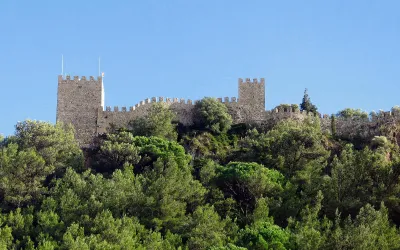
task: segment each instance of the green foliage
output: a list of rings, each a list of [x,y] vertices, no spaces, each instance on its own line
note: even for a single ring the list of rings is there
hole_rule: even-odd
[[[336,122],[336,118],[332,113],[331,118],[331,134],[334,136],[336,136],[337,131]]]
[[[247,250],[247,248],[239,247],[233,244],[230,243],[225,246],[223,247],[211,247],[210,250]]]
[[[367,119],[368,117],[368,113],[359,109],[355,109],[347,108],[343,110],[338,112],[337,115],[338,117],[349,118],[358,118]]]
[[[124,166],[123,164],[136,165],[135,171],[142,172],[144,167],[150,166],[155,161],[159,158],[165,160],[173,158],[177,161],[180,166],[187,167],[187,165],[191,159],[189,155],[186,154],[184,148],[174,141],[170,141],[161,138],[155,137],[133,136],[132,133],[123,131],[118,133],[110,134],[100,144],[97,152],[94,158],[96,171],[105,172],[111,172]]]
[[[219,215],[215,212],[213,207],[206,206],[204,207],[198,207],[193,214],[192,222],[193,228],[189,235],[188,245],[190,249],[207,249],[210,247],[222,247],[225,242],[226,234],[224,229],[226,222],[222,221]]]
[[[240,222],[245,224],[252,220],[251,215],[255,207],[257,199],[268,197],[271,203],[276,202],[283,190],[284,180],[284,176],[280,173],[278,171],[269,169],[257,163],[232,162],[227,165],[218,168],[218,175],[216,181],[217,185],[224,193],[226,197],[230,197],[237,201],[239,207],[237,208]]]
[[[72,167],[76,169],[83,169],[83,155],[78,144],[74,138],[74,129],[70,126],[64,126],[60,123],[54,125],[44,122],[26,120],[28,121],[20,122],[16,125],[15,137],[10,137],[8,141],[17,143],[21,150],[34,149],[45,161],[47,165],[53,165],[57,171],[63,171],[68,167]]]
[[[147,223],[158,229],[164,228],[173,232],[181,232],[185,229],[184,226],[188,221],[186,210],[191,210],[202,202],[204,196],[206,191],[198,181],[193,179],[189,168],[183,169],[179,166],[179,164],[171,159],[166,161],[158,160],[154,165],[154,169],[145,174],[146,178],[145,193],[153,199],[152,215],[153,219]]]
[[[201,182],[204,186],[211,186],[213,182],[217,175],[217,172],[218,164],[214,161],[208,159],[204,159],[202,160],[198,160],[197,164],[195,165],[199,168],[198,171],[198,177]]]
[[[376,210],[370,205],[368,204],[361,208],[358,214],[354,220],[349,217],[344,223],[343,227],[337,226],[333,234],[333,243],[336,249],[364,249],[368,250],[377,249],[400,249],[400,235],[398,229],[394,226],[390,224],[388,217],[388,211],[382,203],[380,210]]]
[[[289,240],[290,236],[289,233],[278,226],[268,222],[262,222],[264,223],[259,223],[246,228],[240,232],[240,240],[238,244],[241,246],[245,246],[248,249],[289,249]]]
[[[383,147],[385,148],[390,147],[390,142],[388,140],[385,136],[374,136],[374,137],[371,142],[371,146],[374,147]]]
[[[165,104],[161,103],[152,103],[150,108],[147,111],[146,116],[134,120],[129,123],[129,128],[134,135],[141,136],[155,136],[166,139],[171,140],[176,140],[177,138],[176,125],[172,122],[175,118],[174,114]]]
[[[324,138],[321,131],[318,119],[308,119],[303,121],[296,121],[288,120],[280,123],[267,133],[259,133],[255,130],[251,131],[240,143],[242,155],[238,156],[247,160],[252,159],[267,166],[280,170],[285,176],[290,178],[294,177],[310,182],[310,173],[306,171],[320,171],[329,154],[324,147]]]
[[[6,250],[11,248],[13,240],[12,231],[10,227],[6,226],[0,228],[0,249],[2,250]]]
[[[223,133],[229,130],[231,126],[232,122],[232,118],[228,112],[227,108],[224,104],[219,102],[214,98],[205,98],[195,104],[195,114],[196,122],[197,126],[203,128],[207,129],[216,134]]]
[[[367,203],[371,203],[377,206],[385,197],[385,191],[387,187],[391,185],[392,178],[398,178],[397,174],[394,173],[391,165],[386,156],[386,151],[371,151],[368,147],[358,152],[350,145],[346,145],[342,151],[339,157],[335,156],[332,162],[331,176],[326,178],[327,182],[327,198],[330,203],[329,208],[339,209],[339,212],[347,214],[348,213],[355,215],[360,208]],[[333,214],[334,210],[329,212]]]
[[[182,166],[188,164],[192,158],[186,154],[184,148],[180,145],[178,143],[165,140],[155,137],[135,137],[132,139],[132,143],[139,148],[139,155],[144,156],[152,157],[153,159],[158,158],[165,160],[173,158]]]
[[[249,131],[248,135],[239,142],[240,148],[237,157],[243,161],[255,161],[271,168],[278,170],[290,181],[285,185],[285,189],[281,197],[284,201],[280,208],[271,207],[271,211],[279,225],[284,225],[288,217],[296,215],[304,204],[309,202],[310,198],[316,195],[318,190],[322,188],[324,181],[322,174],[323,170],[327,164],[329,153],[325,148],[325,141],[327,140],[322,133],[318,118],[311,118],[301,121],[289,120],[279,123],[271,130],[266,133],[260,133],[255,130]],[[301,190],[300,195],[298,190]]]
[[[299,109],[299,105],[297,104],[281,104],[277,106],[273,109],[284,110],[287,112],[291,111],[294,112],[298,111]]]
[[[74,130],[70,127],[63,127],[62,124],[52,125],[48,123],[28,120],[16,124],[16,130],[15,135],[8,138],[0,146],[0,190],[4,200],[3,207],[20,207],[39,202],[47,190],[46,184],[50,181],[52,177],[61,176],[67,167],[72,167],[76,169],[83,169],[83,154],[74,138]]]
[[[40,200],[42,195],[46,192],[46,187],[43,185],[46,177],[55,171],[54,166],[48,166],[42,157],[35,152],[32,148],[25,151],[19,151],[17,144],[11,143],[0,150],[0,169],[2,170],[0,173],[0,189],[6,204],[12,207],[21,207],[36,201]]]
[[[304,94],[302,101],[302,103],[300,105],[300,110],[303,111],[310,112],[316,114],[317,112],[317,107],[313,104],[312,103],[310,97],[308,95],[308,91],[309,90],[305,89]]]
[[[253,223],[249,226],[247,226],[239,232],[239,239],[238,243],[240,246],[244,246],[248,249],[287,249],[289,246],[289,240],[290,236],[289,232],[284,230],[278,226],[274,224],[273,219],[269,217],[268,210],[267,199],[261,198],[257,200],[256,208],[253,213]]]
[[[296,249],[325,249],[324,245],[325,246],[328,244],[329,236],[332,227],[332,223],[326,218],[321,220],[319,216],[321,209],[323,196],[321,191],[319,191],[315,201],[315,205],[311,206],[307,205],[301,212],[299,221],[294,221],[293,219],[289,219],[289,223],[288,228],[290,228],[292,232],[292,236],[291,239]]]
[[[231,138],[226,134],[213,135],[213,134],[206,132],[193,136],[194,137],[186,136],[184,137],[181,143],[185,146],[187,152],[195,158],[208,158],[218,162],[226,162],[229,155],[234,149],[236,142],[236,138]]]
[[[230,122],[215,100],[206,99],[197,106],[207,118],[195,128],[187,128],[179,133],[179,144],[168,131],[176,131],[166,108],[155,106],[141,129],[133,133],[123,129],[101,136],[96,146],[85,150],[85,159],[73,137],[73,130],[59,125],[28,121],[19,123],[15,135],[0,141],[0,249],[222,249],[226,250],[253,249],[400,249],[400,232],[400,149],[396,143],[398,124],[390,120],[382,130],[382,134],[373,138],[362,147],[350,139],[346,143],[333,136],[322,133],[319,118],[312,117],[302,120],[285,120],[269,128],[249,129],[253,125],[245,124],[238,129],[228,130]],[[332,119],[331,129],[334,136],[336,124]],[[152,131],[137,137],[138,131]]]
[[[108,172],[112,173],[114,170],[122,168],[126,164],[136,164],[140,161],[139,150],[132,142],[134,137],[131,133],[127,132],[120,132],[122,133],[110,134],[107,137],[100,145],[97,153],[94,157],[94,167],[97,171],[102,172]]]

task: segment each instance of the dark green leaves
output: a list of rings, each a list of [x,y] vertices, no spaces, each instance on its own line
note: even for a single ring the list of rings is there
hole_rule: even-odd
[[[232,122],[232,118],[228,112],[227,107],[222,103],[213,98],[205,98],[195,104],[195,122],[198,127],[207,129],[216,134],[221,133],[228,131],[231,126]]]

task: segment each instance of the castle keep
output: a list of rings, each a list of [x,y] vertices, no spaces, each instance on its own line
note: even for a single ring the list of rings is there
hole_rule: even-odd
[[[132,120],[145,115],[152,102],[164,102],[176,115],[177,121],[187,126],[193,124],[194,106],[196,101],[174,98],[154,97],[146,99],[131,107],[113,107],[104,107],[104,89],[102,77],[80,77],[76,76],[63,78],[59,76],[58,81],[57,122],[74,125],[76,137],[81,146],[89,146],[96,135],[105,133],[112,123],[115,127],[125,127]],[[278,122],[284,119],[301,119],[315,115],[294,109],[290,106],[280,106],[269,111],[265,111],[265,82],[263,78],[250,80],[251,79],[238,79],[238,98],[234,97],[217,98],[220,102],[224,103],[233,119],[233,124],[244,123],[257,123],[267,127],[271,127]],[[374,135],[382,135],[381,126],[400,122],[400,109],[394,109],[390,112],[380,112],[367,118],[354,117],[350,118],[337,117],[334,121],[327,115],[317,115],[323,132],[332,133],[332,126],[335,126],[336,135],[345,138],[357,138],[371,139]],[[398,139],[400,143],[400,135],[395,135]]]
[[[127,125],[129,121],[145,115],[152,102],[164,102],[172,111],[176,113],[177,120],[184,125],[191,125],[193,122],[193,110],[195,102],[191,100],[172,98],[154,97],[146,99],[131,107],[114,107],[112,110],[111,107],[104,107],[104,89],[102,77],[82,77],[74,76],[73,79],[67,75],[65,79],[60,74],[58,81],[57,122],[62,122],[65,124],[72,124],[76,132],[76,137],[82,146],[89,145],[94,137],[98,134],[104,133],[111,123],[117,127],[123,127]],[[238,98],[232,97],[218,98],[218,100],[226,105],[235,123],[250,122],[263,120],[265,116],[265,79],[238,79]]]

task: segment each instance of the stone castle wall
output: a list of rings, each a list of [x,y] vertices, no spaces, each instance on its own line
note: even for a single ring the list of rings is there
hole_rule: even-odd
[[[107,106],[105,110],[99,109],[98,112],[98,118],[97,122],[98,126],[97,133],[105,133],[111,123],[117,127],[126,127],[129,122],[139,117],[145,116],[152,103],[160,102],[164,103],[169,106],[169,108],[175,112],[178,120],[185,125],[190,125],[193,123],[193,119],[192,115],[194,106],[191,100],[187,100],[175,98],[168,98],[158,97],[160,98],[153,97],[153,98],[144,100],[134,106],[128,107],[116,107],[112,108]]]
[[[152,103],[159,102],[165,103],[176,115],[177,121],[187,126],[193,125],[194,116],[194,105],[196,101],[174,98],[153,97],[142,101],[134,106],[128,107],[107,107],[103,110],[103,85],[102,78],[86,77],[80,78],[76,76],[72,79],[67,76],[65,80],[59,75],[58,84],[57,122],[71,123],[76,131],[76,137],[82,146],[89,146],[96,135],[106,132],[112,123],[115,127],[126,127],[130,121],[145,116]],[[251,79],[238,79],[238,98],[234,97],[217,98],[217,100],[226,105],[231,116],[234,124],[243,123],[258,123],[270,128],[284,119],[302,119],[315,115],[295,110],[291,107],[280,107],[269,111],[265,111],[265,82],[263,78],[250,80]],[[381,126],[389,123],[400,122],[400,112],[382,112],[369,118],[343,118],[339,117],[335,118],[336,135],[343,138],[370,138],[381,133]],[[330,116],[318,114],[322,130],[328,133],[332,133],[332,122]]]
[[[381,112],[375,115],[366,118],[356,117],[349,118],[335,117],[336,135],[341,138],[350,139],[370,139],[375,136],[382,135],[382,129],[389,126],[400,123],[400,113],[388,111],[389,112]],[[330,117],[324,116],[321,120],[321,126],[324,131],[332,133],[331,129],[332,125],[331,126],[332,121]],[[400,135],[390,135],[397,138]]]
[[[58,83],[57,119],[57,122],[62,122],[65,124],[72,124],[75,128],[77,140],[83,144],[91,141],[96,136],[97,128],[97,115],[99,107],[102,105],[102,97],[103,89],[102,78],[98,77],[96,80],[93,76],[87,78],[83,75],[80,79],[77,75],[72,79],[68,76],[64,80],[62,76],[58,76]]]
[[[368,140],[383,133],[382,128],[389,125],[400,124],[400,111],[390,111],[386,112],[382,111],[369,117],[362,118],[360,117],[351,117],[347,118],[335,116],[334,122],[336,129],[336,136],[343,139],[350,139],[348,140],[357,139]],[[270,127],[285,119],[296,119],[301,120],[307,117],[315,117],[315,114],[298,111],[300,110],[294,111],[292,108],[282,109],[275,109],[270,111],[266,111],[266,115],[263,123]],[[332,116],[317,114],[320,122],[322,132],[332,134]],[[390,135],[399,139],[399,135]]]
[[[68,75],[65,79],[59,75],[58,84],[57,122],[62,122],[66,124],[72,124],[76,131],[76,137],[82,146],[89,145],[97,134],[105,133],[112,123],[116,127],[126,127],[130,121],[145,115],[152,102],[164,102],[176,114],[177,120],[184,125],[189,126],[193,124],[194,107],[195,101],[175,98],[163,98],[163,97],[147,99],[129,108],[123,107],[105,108],[102,106],[103,94],[103,85],[102,78],[86,77],[79,78],[77,75],[72,80]],[[234,97],[216,98],[221,102],[225,104],[235,123],[263,120],[265,116],[265,82],[264,78],[251,80],[249,78],[238,80],[239,98]]]
[[[108,107],[104,110],[100,109],[98,110],[97,133],[105,133],[111,123],[117,127],[126,127],[129,122],[139,117],[142,117],[146,115],[152,103],[163,103],[169,107],[176,116],[176,121],[181,123],[186,126],[193,125],[194,115],[194,106],[197,101],[195,101],[175,98],[153,97],[150,99],[146,99],[135,105],[128,108],[126,107]],[[240,113],[240,106],[237,101],[236,97],[229,98],[228,96],[223,99],[218,97],[217,100],[225,104],[228,108],[229,112],[237,123],[244,121]]]
[[[250,78],[246,78],[245,80],[241,79],[238,80],[238,101],[242,109],[241,113],[243,121],[252,120],[260,120],[264,119],[265,109],[265,82],[262,77],[259,82],[256,78],[251,81]]]

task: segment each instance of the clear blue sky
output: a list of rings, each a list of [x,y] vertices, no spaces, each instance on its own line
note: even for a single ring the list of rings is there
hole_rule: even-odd
[[[57,1],[0,0],[0,133],[7,135],[13,133],[17,121],[32,119],[55,122],[56,110],[57,77],[61,72],[61,53],[65,56],[65,72],[72,75],[89,76],[98,74],[98,56],[101,56],[107,106],[131,106],[146,98],[157,96],[191,98],[237,96],[237,78],[266,77],[266,105],[268,110],[281,103],[300,103],[304,89],[308,88],[312,102],[318,106],[320,112],[331,114],[347,107],[360,108],[368,112],[381,109],[387,110],[400,103],[400,1],[337,0],[333,1],[257,1],[211,0],[85,1],[81,0]]]

